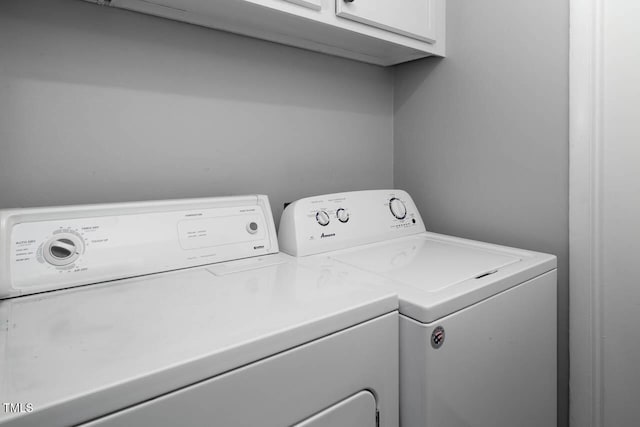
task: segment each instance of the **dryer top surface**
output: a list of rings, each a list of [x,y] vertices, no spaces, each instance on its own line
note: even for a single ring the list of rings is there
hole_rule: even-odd
[[[93,413],[100,414],[136,403],[256,361],[396,310],[398,305],[395,292],[375,285],[376,276],[343,265],[318,269],[301,266],[292,258],[281,253],[220,264],[207,268],[194,268],[0,301],[0,402],[30,402],[37,411],[53,409],[66,414]],[[2,413],[0,424],[13,418],[29,418],[29,414],[17,415]]]

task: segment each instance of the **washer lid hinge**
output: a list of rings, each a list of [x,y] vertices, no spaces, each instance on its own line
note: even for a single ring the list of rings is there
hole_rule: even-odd
[[[380,414],[379,410],[376,409],[376,427],[379,427],[380,425]]]

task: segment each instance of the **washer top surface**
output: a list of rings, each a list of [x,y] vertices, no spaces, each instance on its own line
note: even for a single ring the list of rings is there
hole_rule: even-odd
[[[281,217],[278,237],[281,250],[307,263],[341,262],[378,275],[399,293],[400,313],[423,323],[430,323],[556,268],[556,256],[458,238],[428,232],[415,203],[407,191],[382,189],[321,195],[300,199],[287,205]],[[328,222],[320,220],[322,214],[329,218]]]
[[[339,260],[374,273],[381,274],[388,278],[419,289],[426,292],[445,292],[449,288],[459,283],[499,269],[523,259],[515,254],[500,252],[479,247],[475,247],[456,242],[442,240],[431,237],[420,236],[390,241],[383,245],[376,245],[363,251],[358,251],[332,256]]]
[[[246,260],[233,261],[206,268],[195,268],[0,301],[0,400],[4,402],[30,402],[37,411],[50,410],[51,415],[70,414],[85,419],[138,402],[219,374],[338,331],[397,309],[397,298],[393,291],[374,284],[376,277],[342,265],[317,269],[301,266],[285,254],[275,254]],[[0,421],[8,421],[11,416],[2,414]]]
[[[421,234],[334,252],[325,255],[335,260],[382,276],[399,293],[401,313],[424,323],[429,323],[487,298],[556,267],[554,256],[426,232]]]

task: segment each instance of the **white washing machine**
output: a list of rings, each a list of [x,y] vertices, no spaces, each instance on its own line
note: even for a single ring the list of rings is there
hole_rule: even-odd
[[[549,255],[446,236],[428,232],[411,197],[405,191],[381,190],[325,195],[298,200],[285,208],[280,222],[279,237],[281,251],[300,257],[300,263],[325,267],[337,263],[346,264],[379,275],[398,292],[400,300],[400,409],[401,426],[409,427],[556,427],[556,257]]]
[[[398,426],[398,319],[396,294],[371,284],[371,275],[352,270],[326,268],[316,269],[298,265],[295,259],[280,253],[268,199],[264,196],[240,197],[26,209],[0,211],[0,425],[5,426],[211,426],[353,426]]]

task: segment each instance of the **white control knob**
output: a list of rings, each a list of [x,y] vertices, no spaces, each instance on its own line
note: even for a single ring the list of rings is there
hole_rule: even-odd
[[[79,237],[74,234],[68,233],[60,233],[48,240],[43,247],[43,256],[48,263],[55,266],[63,266],[71,264],[77,260],[83,249],[83,243]]]
[[[322,226],[325,226],[329,224],[330,220],[329,214],[326,211],[322,210],[316,213],[316,219],[318,223]]]
[[[389,203],[389,207],[391,212],[395,218],[400,219],[404,219],[406,216],[407,212],[405,204],[399,199],[394,197],[390,199]]]
[[[336,216],[339,221],[343,223],[346,223],[349,219],[349,213],[343,208],[339,208],[336,213]]]

